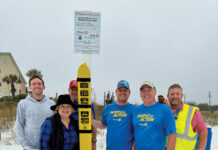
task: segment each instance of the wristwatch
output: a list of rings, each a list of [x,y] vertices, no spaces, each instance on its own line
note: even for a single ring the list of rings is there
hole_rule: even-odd
[[[97,139],[92,139],[92,143],[96,143],[97,141]]]

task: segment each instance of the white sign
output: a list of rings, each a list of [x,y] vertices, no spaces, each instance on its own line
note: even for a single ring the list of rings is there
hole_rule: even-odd
[[[85,53],[90,54],[95,53],[99,54],[100,52],[100,25],[101,17],[100,13],[93,12],[77,11],[75,12],[74,25],[74,51],[77,53]]]

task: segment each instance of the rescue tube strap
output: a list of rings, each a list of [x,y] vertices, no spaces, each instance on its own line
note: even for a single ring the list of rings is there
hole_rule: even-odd
[[[76,107],[81,108],[91,108],[91,105],[79,105]]]
[[[79,130],[79,133],[92,133],[92,130]]]
[[[91,82],[91,79],[89,78],[77,78],[77,81],[80,82]]]

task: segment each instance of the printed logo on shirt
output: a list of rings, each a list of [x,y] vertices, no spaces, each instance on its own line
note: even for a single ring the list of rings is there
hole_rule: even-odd
[[[127,115],[126,111],[112,111],[109,113],[113,115],[113,117],[127,117]]]
[[[154,117],[153,115],[147,114],[141,114],[137,115],[137,117],[138,118],[140,122],[144,122],[146,123],[142,123],[139,125],[143,126],[147,126],[148,124],[146,122],[153,122],[155,118]]]
[[[142,126],[147,126],[149,124],[145,123],[143,124],[139,124]]]
[[[118,121],[119,122],[123,120],[120,118],[116,119],[112,119],[115,121]]]
[[[126,111],[111,111],[110,113],[113,117],[114,122],[115,121],[119,121],[118,122],[122,121],[121,117],[127,117],[127,115]]]

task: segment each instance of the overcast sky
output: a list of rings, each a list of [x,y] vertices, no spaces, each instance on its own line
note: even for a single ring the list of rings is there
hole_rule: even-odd
[[[92,11],[101,13],[101,42],[100,55],[92,55],[91,67],[92,73],[92,86],[95,90],[98,104],[103,104],[104,91],[115,91],[116,87],[118,81],[124,79],[129,81],[131,90],[130,103],[142,103],[139,94],[139,87],[143,81],[148,80],[155,82],[157,93],[166,96],[168,88],[172,83],[179,83],[183,87],[186,97],[186,101],[194,101],[198,103],[208,102],[208,94],[210,90],[212,94],[212,104],[218,104],[218,0],[212,0],[126,0],[62,0],[0,0],[0,52],[11,52],[24,76],[28,82],[28,78],[24,74],[30,69],[35,68],[41,70],[45,80],[46,88],[45,94],[49,96],[55,96],[55,93],[66,93],[68,88],[69,81],[77,78],[77,70],[79,66],[85,59],[84,55],[74,53],[74,11]]]

